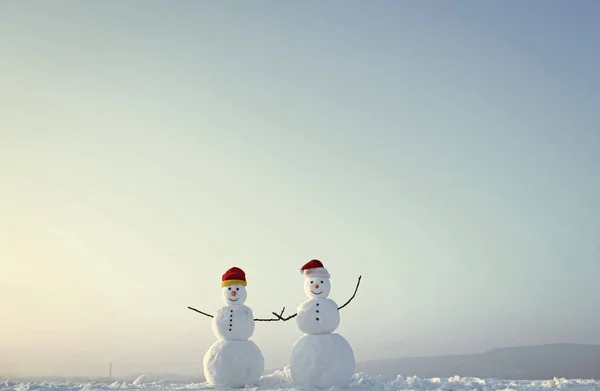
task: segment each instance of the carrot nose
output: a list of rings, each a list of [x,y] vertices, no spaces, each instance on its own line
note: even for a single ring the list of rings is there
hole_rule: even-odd
[[[315,288],[318,289],[319,287],[318,283],[317,285],[316,283]]]
[[[235,297],[237,293],[235,292],[237,291],[233,291],[232,290],[231,295]]]

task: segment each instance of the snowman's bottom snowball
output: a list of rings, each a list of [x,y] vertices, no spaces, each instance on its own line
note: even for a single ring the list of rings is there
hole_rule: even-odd
[[[208,382],[213,385],[235,388],[240,388],[246,385],[256,383],[264,373],[264,358],[258,346],[252,340],[240,341],[228,341],[218,340],[208,350],[205,355],[203,360],[204,374]]]
[[[342,387],[350,383],[355,369],[355,359],[353,350],[345,339],[337,333],[330,334],[304,335],[293,345],[290,363],[290,371],[294,383],[301,386],[307,386],[319,388],[328,388],[333,386]]]

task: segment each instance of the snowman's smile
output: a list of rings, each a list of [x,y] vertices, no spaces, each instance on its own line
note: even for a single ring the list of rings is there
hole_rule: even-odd
[[[319,292],[318,293],[311,290],[310,291],[310,292],[316,295],[319,295],[323,293],[323,291]]]
[[[240,298],[237,298],[234,300],[230,298],[228,299],[231,301],[236,301]]]

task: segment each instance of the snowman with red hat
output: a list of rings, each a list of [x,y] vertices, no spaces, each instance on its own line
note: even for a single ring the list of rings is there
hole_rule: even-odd
[[[254,319],[252,310],[244,304],[247,298],[246,288],[247,284],[245,272],[237,267],[232,267],[223,274],[221,283],[222,297],[225,305],[217,310],[214,316],[191,307],[187,308],[212,318],[212,328],[217,340],[207,351],[203,360],[203,368],[206,379],[211,385],[235,388],[239,388],[258,382],[264,371],[264,358],[261,351],[257,345],[249,339],[253,334],[256,321],[277,321],[281,319]]]
[[[350,383],[355,367],[355,359],[353,351],[346,339],[339,334],[333,332],[338,328],[340,321],[340,310],[346,306],[355,296],[360,283],[360,275],[353,295],[346,303],[339,307],[332,299],[328,298],[331,288],[330,275],[320,260],[314,259],[304,265],[299,272],[305,276],[304,289],[308,299],[297,308],[297,313],[284,318],[280,314],[272,313],[281,320],[286,321],[295,317],[298,327],[305,334],[293,344],[290,365],[291,376],[296,385],[320,388],[342,387]]]

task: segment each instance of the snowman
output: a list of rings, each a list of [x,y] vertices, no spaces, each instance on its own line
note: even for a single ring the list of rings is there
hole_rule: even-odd
[[[314,259],[304,265],[300,271],[305,276],[304,289],[306,294],[309,298],[298,307],[297,313],[286,318],[278,314],[272,313],[284,322],[295,317],[299,329],[305,334],[293,344],[290,365],[290,370],[293,381],[298,385],[318,388],[341,387],[345,386],[350,382],[355,369],[355,360],[354,353],[346,339],[339,334],[333,332],[339,327],[340,319],[339,310],[346,306],[355,296],[359,286],[361,277],[360,276],[353,295],[345,304],[339,307],[334,301],[328,298],[331,289],[330,275],[320,260]]]
[[[212,318],[212,328],[217,340],[208,350],[204,356],[203,363],[204,374],[209,384],[216,386],[235,388],[241,388],[249,384],[256,384],[264,372],[264,358],[260,349],[254,342],[248,339],[254,334],[255,321],[277,321],[281,319],[254,319],[252,310],[244,304],[247,298],[246,287],[247,283],[244,271],[237,267],[231,267],[221,278],[222,296],[225,306],[219,308],[213,316],[191,307],[187,308]],[[278,318],[282,315],[282,311]]]

